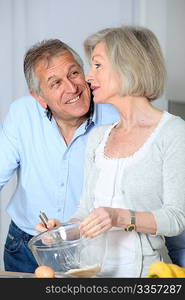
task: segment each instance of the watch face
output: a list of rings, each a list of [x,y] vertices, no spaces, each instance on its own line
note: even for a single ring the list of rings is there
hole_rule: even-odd
[[[137,227],[133,224],[131,224],[127,226],[126,231],[129,232],[135,231],[135,227]]]

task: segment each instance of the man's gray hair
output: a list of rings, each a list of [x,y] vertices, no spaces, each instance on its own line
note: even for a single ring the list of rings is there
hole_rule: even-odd
[[[44,40],[33,45],[26,53],[24,59],[24,72],[26,80],[29,90],[33,91],[34,92],[38,95],[41,93],[40,86],[39,78],[37,76],[35,72],[35,67],[38,62],[44,59],[50,60],[51,58],[60,56],[68,52],[72,54],[74,58],[77,63],[82,69],[83,71],[83,62],[79,55],[69,46],[60,40],[58,39],[50,39],[48,40]]]

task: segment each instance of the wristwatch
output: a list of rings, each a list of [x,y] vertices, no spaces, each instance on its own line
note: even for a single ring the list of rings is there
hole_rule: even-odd
[[[131,210],[130,211],[131,220],[130,224],[127,225],[125,229],[126,232],[131,232],[136,231],[136,219],[135,212]]]

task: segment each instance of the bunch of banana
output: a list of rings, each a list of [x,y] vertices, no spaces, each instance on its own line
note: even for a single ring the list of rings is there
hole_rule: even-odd
[[[152,278],[185,278],[185,268],[179,266],[175,264],[171,264],[160,261],[157,261],[150,265],[149,271],[147,277]]]

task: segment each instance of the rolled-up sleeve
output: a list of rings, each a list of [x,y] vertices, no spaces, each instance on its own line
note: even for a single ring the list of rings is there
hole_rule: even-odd
[[[20,158],[19,157],[18,144],[18,140],[16,134],[16,128],[14,120],[15,116],[12,108],[10,108],[10,110],[5,120],[2,124],[0,130],[0,190],[4,185],[11,177],[19,165]]]

